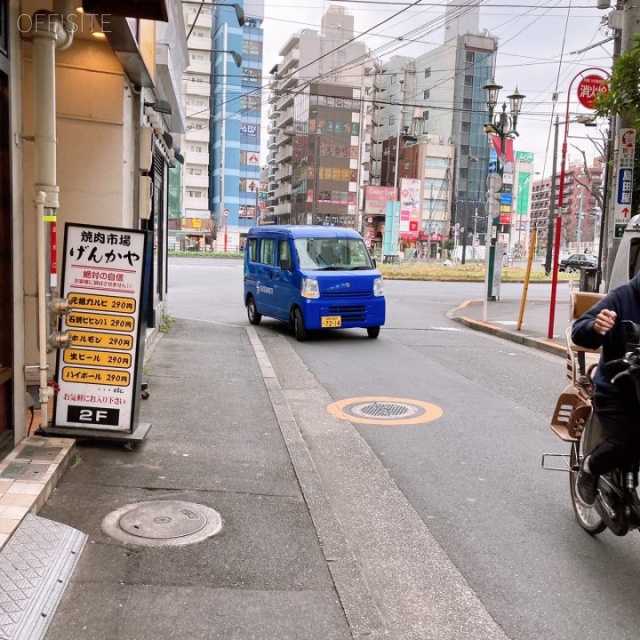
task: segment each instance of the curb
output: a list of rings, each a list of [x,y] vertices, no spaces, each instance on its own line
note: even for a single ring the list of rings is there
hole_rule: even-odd
[[[450,319],[465,325],[472,329],[493,335],[497,337],[527,346],[536,348],[557,355],[566,356],[566,348],[548,339],[535,337],[513,333],[499,328],[494,325],[462,316],[463,317],[453,317]]]

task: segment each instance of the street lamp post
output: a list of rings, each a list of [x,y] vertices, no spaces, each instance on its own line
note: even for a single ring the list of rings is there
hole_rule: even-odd
[[[493,114],[498,101],[498,96],[502,87],[492,80],[483,87],[487,92],[487,104],[489,116],[489,122],[485,128],[485,132],[496,134],[500,142],[498,165],[497,169],[500,176],[501,193],[508,193],[512,186],[504,184],[504,171],[506,159],[506,139],[512,139],[519,135],[516,129],[518,116],[525,96],[519,93],[517,87],[514,93],[508,97],[511,112],[507,115],[507,104],[503,103],[501,113]],[[511,220],[506,224],[500,224],[500,214],[501,202],[499,205],[491,195],[488,204],[489,216],[492,216],[491,225],[491,234],[487,269],[488,273],[487,299],[495,300],[497,296],[494,291],[495,254],[499,233],[509,233]]]

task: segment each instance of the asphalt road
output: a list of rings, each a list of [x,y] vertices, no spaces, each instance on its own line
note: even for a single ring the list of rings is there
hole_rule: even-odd
[[[405,398],[440,406],[444,414],[430,423],[408,426],[354,425],[424,523],[509,638],[525,640],[637,639],[640,628],[637,594],[640,583],[640,540],[636,533],[619,539],[607,532],[592,539],[575,522],[569,498],[567,474],[543,470],[539,462],[544,452],[566,452],[567,448],[547,429],[555,400],[564,385],[564,359],[472,331],[446,319],[446,312],[468,297],[479,297],[478,284],[387,281],[388,319],[378,340],[368,340],[364,330],[334,331],[297,344],[283,326],[266,319],[258,329],[265,343],[284,340],[333,400],[364,396]],[[236,261],[178,259],[170,261],[170,315],[248,326],[242,300],[242,266]],[[279,377],[288,375],[286,358],[273,364]]]

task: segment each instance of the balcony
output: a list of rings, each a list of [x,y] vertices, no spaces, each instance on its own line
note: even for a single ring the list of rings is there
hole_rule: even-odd
[[[273,214],[276,215],[290,214],[291,212],[291,204],[292,203],[288,202],[286,203],[282,203],[275,206],[274,206],[273,210]]]
[[[282,90],[285,91],[293,89],[298,84],[299,74],[297,71],[293,71],[291,74],[282,80]]]
[[[280,181],[292,176],[292,165],[288,164],[283,164],[276,170],[274,176],[276,181]]]
[[[286,183],[279,186],[275,189],[274,194],[275,198],[290,197],[292,193],[292,186],[290,183]]]
[[[280,75],[285,74],[289,70],[299,65],[300,59],[300,51],[298,48],[294,48],[286,55],[284,57],[280,63],[278,68],[278,72]]]
[[[188,81],[185,83],[184,94],[186,96],[190,95],[197,96],[204,96],[208,97],[210,92],[210,84],[207,82],[198,82]]]
[[[289,93],[283,93],[279,98],[276,104],[277,108],[281,111],[285,109],[289,104],[293,104],[293,95]]]
[[[209,185],[209,179],[208,175],[192,175],[185,173],[183,178],[185,190],[196,188],[204,189],[205,193],[208,189]]]
[[[280,128],[284,127],[288,123],[292,122],[294,117],[294,108],[290,107],[281,112],[280,116],[277,120],[277,126]]]
[[[291,141],[292,136],[282,132],[276,136],[276,145],[281,146]]]
[[[192,72],[201,74],[209,76],[211,73],[211,64],[209,60],[190,60],[187,70],[187,73]]]
[[[289,144],[282,147],[276,157],[276,161],[279,163],[289,159],[292,157],[292,145]]]

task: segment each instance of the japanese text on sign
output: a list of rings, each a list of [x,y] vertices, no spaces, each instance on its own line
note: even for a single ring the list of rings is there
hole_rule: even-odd
[[[65,230],[63,289],[62,295],[68,299],[72,311],[63,318],[61,329],[68,331],[72,346],[60,352],[57,364],[57,381],[61,389],[56,397],[55,426],[76,427],[122,431],[132,430],[136,397],[136,369],[138,358],[140,321],[145,243],[145,233],[135,230],[109,229],[87,225],[67,224]]]

